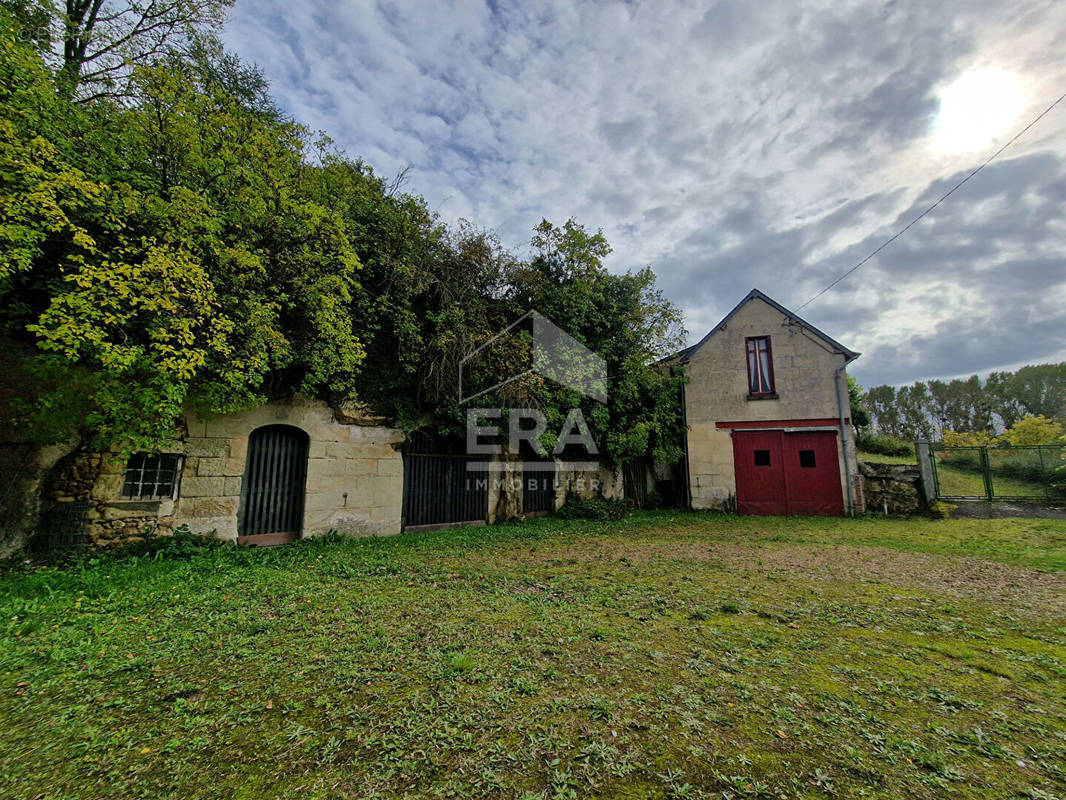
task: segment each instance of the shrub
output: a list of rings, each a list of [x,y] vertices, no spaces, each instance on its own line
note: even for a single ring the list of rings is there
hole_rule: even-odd
[[[117,557],[146,557],[158,560],[187,560],[206,552],[225,546],[229,543],[212,535],[192,534],[187,525],[181,525],[168,535],[160,535],[155,531],[147,531],[142,542],[131,543],[114,549],[109,553]]]
[[[984,431],[968,432],[958,432],[949,430],[945,430],[942,435],[942,443],[948,447],[957,447],[990,446],[994,444],[995,440],[992,435]]]
[[[865,434],[858,437],[857,444],[860,451],[891,456],[915,456],[913,444],[893,436],[885,434]]]
[[[1014,446],[1055,444],[1063,434],[1064,429],[1062,424],[1043,415],[1027,415],[1002,434],[1000,440]]]
[[[632,513],[633,505],[632,501],[628,499],[604,499],[600,498],[582,499],[572,494],[567,497],[566,503],[558,510],[557,515],[565,519],[585,519],[606,521],[623,519]]]

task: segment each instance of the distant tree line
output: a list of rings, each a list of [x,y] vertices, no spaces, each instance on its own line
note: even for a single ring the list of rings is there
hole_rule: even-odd
[[[530,308],[539,310],[607,361],[609,402],[601,405],[535,376],[509,387],[512,396],[485,397],[484,406],[536,406],[557,428],[567,409],[579,401],[603,455],[618,462],[646,455],[675,459],[680,439],[679,378],[654,366],[683,342],[679,311],[662,296],[649,269],[613,275],[602,264],[610,248],[603,235],[574,222],[542,222],[533,230],[532,255],[521,259],[472,223],[445,224],[399,179],[387,180],[279,110],[261,73],[224,50],[217,35],[229,2],[209,0],[70,0],[65,3],[0,0],[0,370],[0,429],[40,442],[80,439],[86,446],[152,449],[172,437],[183,412],[228,413],[300,394],[337,404],[362,403],[404,428],[460,429],[464,420],[456,385],[459,359]]]
[[[901,387],[886,385],[873,387],[861,395],[861,402],[870,417],[869,431],[906,440],[942,438],[946,432],[992,435],[1014,427],[1024,418],[1042,416],[1052,420],[1066,418],[1066,363],[1024,366],[1015,372],[992,372],[982,381],[976,374],[965,379],[924,381]]]

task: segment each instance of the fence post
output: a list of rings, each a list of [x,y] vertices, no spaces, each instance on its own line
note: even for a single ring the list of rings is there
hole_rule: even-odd
[[[926,504],[931,505],[936,502],[937,489],[932,467],[930,443],[926,441],[915,441],[915,448],[921,479],[922,490]]]
[[[987,447],[979,447],[980,453],[980,460],[984,485],[986,498],[991,503],[994,493],[989,458],[988,460]]]

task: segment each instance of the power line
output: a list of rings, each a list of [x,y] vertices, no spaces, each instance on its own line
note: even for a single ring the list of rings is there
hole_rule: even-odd
[[[860,268],[941,204],[945,200],[966,183],[1002,153],[1066,98],[1064,93],[997,150],[921,213],[865,257],[796,309],[801,310],[827,292]]]

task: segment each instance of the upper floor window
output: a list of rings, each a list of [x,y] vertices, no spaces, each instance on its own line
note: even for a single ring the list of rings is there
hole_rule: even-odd
[[[749,396],[772,395],[775,391],[770,337],[764,336],[762,337],[750,337],[746,339]]]
[[[181,456],[174,454],[159,454],[138,453],[131,455],[127,463],[121,496],[127,499],[162,499],[174,497],[179,474]]]

